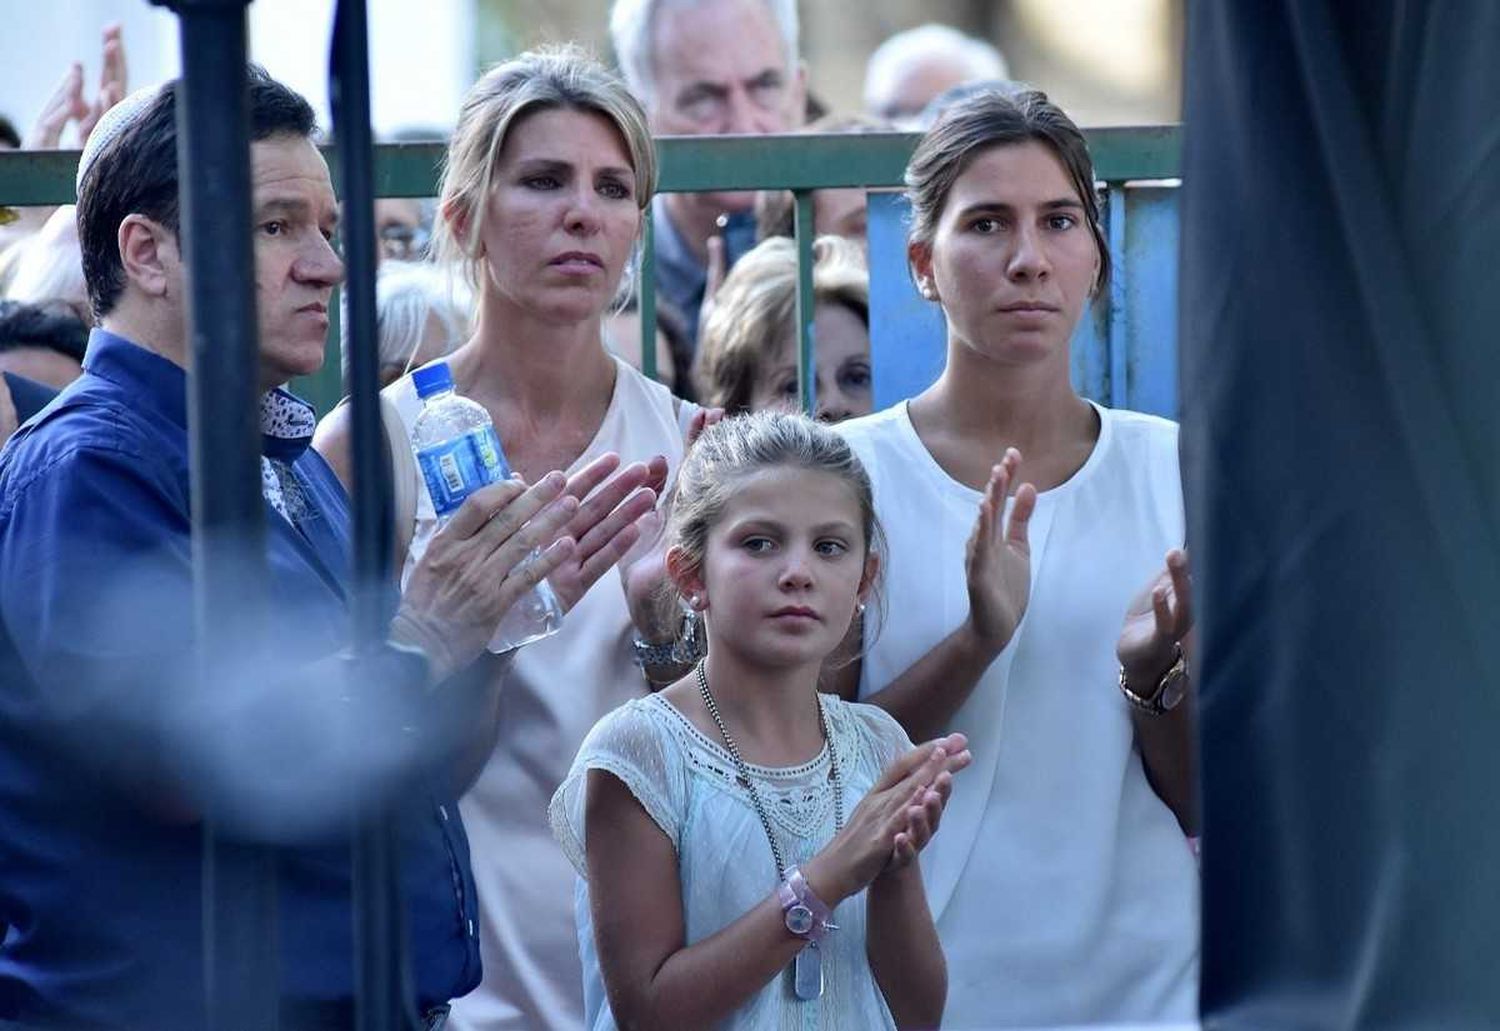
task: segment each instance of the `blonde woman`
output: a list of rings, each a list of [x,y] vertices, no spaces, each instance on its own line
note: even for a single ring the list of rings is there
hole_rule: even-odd
[[[486,407],[512,465],[529,483],[552,469],[566,469],[581,493],[600,482],[617,461],[645,464],[660,487],[682,455],[685,434],[707,418],[606,351],[601,328],[638,239],[656,183],[656,160],[642,110],[616,77],[575,48],[527,52],[490,70],[469,90],[447,156],[437,234],[438,259],[466,277],[478,300],[474,335],[448,358],[458,392]],[[637,657],[649,678],[664,681],[680,676],[690,658],[671,647],[676,628],[653,614],[663,568],[658,554],[649,556],[579,592],[597,571],[586,557],[551,583],[570,608],[559,633],[518,650],[495,671],[499,731],[489,760],[461,803],[481,906],[482,986],[454,1006],[453,1022],[458,1029],[577,1029],[583,1021],[582,975],[573,918],[573,871],[549,831],[546,808],[589,728],[604,714],[647,689]],[[415,514],[399,529],[411,538],[399,557],[407,570],[418,559],[436,527],[431,501],[417,480]],[[337,469],[346,458],[347,422],[331,418],[317,440]],[[409,376],[385,389],[408,430],[420,407]],[[620,518],[633,518],[650,505],[625,499]],[[619,502],[606,484],[602,504]],[[586,534],[577,550],[587,556],[591,542]]]
[[[796,309],[797,259],[795,242],[782,237],[764,240],[738,262],[716,294],[715,304],[704,326],[694,375],[699,396],[705,404],[733,413],[773,408],[794,411],[798,408]],[[869,282],[861,252],[855,243],[827,235],[814,244],[814,274],[816,358],[815,379],[816,417],[832,423],[870,413],[872,406],[869,331]]]

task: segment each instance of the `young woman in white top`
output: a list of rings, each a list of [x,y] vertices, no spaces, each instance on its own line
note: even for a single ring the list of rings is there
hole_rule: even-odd
[[[521,648],[494,670],[499,729],[483,771],[460,803],[479,892],[483,983],[454,1006],[451,1023],[459,1029],[574,1029],[583,1022],[582,976],[572,915],[573,872],[547,826],[547,806],[585,735],[603,714],[647,691],[634,641],[644,647],[648,676],[671,681],[689,667],[665,646],[677,633],[650,602],[664,574],[659,552],[594,582],[619,556],[619,547],[599,548],[607,532],[652,510],[651,486],[660,489],[683,452],[684,434],[703,425],[707,414],[675,398],[605,350],[601,329],[635,246],[656,184],[653,143],[638,103],[612,74],[574,48],[532,51],[496,66],[466,96],[450,147],[441,193],[438,257],[464,273],[477,297],[476,332],[448,358],[458,392],[489,410],[510,463],[529,483],[552,468],[569,471],[571,493],[592,496],[581,506],[574,559],[550,580],[569,608],[559,633]],[[407,464],[416,509],[397,533],[408,540],[399,561],[409,571],[436,528],[433,507],[413,464]],[[347,453],[347,422],[336,412],[320,430],[317,444],[340,469]],[[421,405],[407,376],[385,390],[408,433]],[[586,519],[600,520],[603,532],[584,529]]]
[[[865,658],[842,674],[842,689],[888,709],[916,739],[939,727],[966,733],[976,762],[948,807],[944,830],[923,862],[929,896],[950,964],[949,1027],[1002,1027],[1191,1020],[1196,1012],[1198,882],[1186,833],[1193,828],[1191,721],[1179,644],[1191,624],[1175,423],[1102,407],[1077,396],[1070,384],[1069,339],[1090,301],[1108,282],[1109,264],[1086,143],[1074,124],[1039,91],[984,92],[950,107],[919,144],[906,173],[913,214],[908,256],[921,293],[943,307],[948,326],[946,366],[937,383],[907,403],[839,427],[868,469],[889,543],[888,590],[899,609],[878,636],[867,626]]]
[[[955,773],[970,761],[961,734],[916,747],[884,711],[818,692],[819,670],[876,584],[878,531],[867,476],[841,438],[804,416],[770,412],[727,419],[704,433],[683,461],[669,534],[671,576],[689,604],[704,614],[711,650],[693,674],[608,716],[590,734],[553,806],[553,824],[581,874],[579,913],[590,1027],[781,1029],[935,1027],[941,1019],[946,988],[943,958],[924,895],[915,857],[934,834]]]

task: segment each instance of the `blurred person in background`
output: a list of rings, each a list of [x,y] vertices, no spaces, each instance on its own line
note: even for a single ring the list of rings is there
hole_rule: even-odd
[[[410,371],[449,354],[470,337],[473,319],[473,294],[467,285],[426,262],[388,260],[379,265],[376,278],[376,323],[380,386],[385,387]],[[349,369],[348,320],[340,321],[344,336],[341,347],[343,376],[347,388]]]
[[[0,456],[0,770],[0,913],[10,925],[0,947],[0,1021],[47,1027],[190,1029],[205,1027],[204,812],[212,811],[217,832],[268,844],[278,869],[279,1025],[288,1031],[352,1027],[355,989],[350,822],[370,804],[389,806],[401,845],[399,896],[409,940],[413,994],[427,1028],[479,980],[478,918],[467,843],[455,804],[496,719],[483,646],[513,601],[573,555],[572,539],[555,539],[566,523],[607,549],[634,541],[634,524],[585,527],[561,472],[479,490],[433,538],[389,625],[390,644],[360,672],[361,706],[348,705],[350,514],[346,492],[310,445],[314,412],[280,385],[321,366],[330,302],[344,266],[331,244],[339,215],[327,167],[313,142],[314,114],[304,99],[253,67],[247,74],[253,265],[257,315],[264,551],[246,558],[267,570],[266,634],[247,624],[206,654],[195,634],[188,425],[187,275],[179,230],[176,83],[131,95],[104,116],[79,161],[79,225],[90,299],[101,325],[91,333],[82,375],[13,436]],[[208,667],[212,692],[197,681]]]
[[[375,201],[375,225],[378,244],[377,262],[389,260],[412,262],[431,259],[430,247],[436,204],[433,198],[381,197]],[[389,133],[383,142],[398,144],[447,143],[448,132],[433,126],[409,125]]]
[[[375,225],[378,248],[377,261],[391,261],[414,262],[427,258],[430,235],[430,219],[424,217],[423,202],[417,198],[377,198],[375,205]]]
[[[81,374],[89,330],[71,306],[57,302],[34,304],[6,300],[0,302],[0,371],[19,375],[59,391]]]
[[[93,321],[85,282],[75,209],[71,204],[54,209],[39,231],[13,245],[8,284],[4,294],[7,299],[29,304],[63,304],[91,325]]]
[[[555,467],[586,478],[621,461],[660,488],[680,460],[688,436],[708,417],[606,350],[603,327],[637,248],[656,184],[656,156],[644,111],[619,79],[576,47],[553,47],[523,53],[488,70],[466,95],[446,158],[437,235],[437,260],[475,289],[477,317],[473,336],[447,359],[458,393],[484,407],[492,419],[509,467],[529,483]],[[483,984],[453,1007],[452,1024],[461,1031],[576,1029],[584,1022],[583,976],[574,921],[574,873],[549,829],[547,806],[585,735],[600,717],[650,686],[680,677],[693,657],[677,648],[680,612],[660,609],[666,567],[660,549],[644,549],[589,591],[576,590],[577,570],[564,567],[550,582],[570,606],[558,632],[527,646],[495,671],[497,726],[483,771],[460,804],[472,845],[482,918]],[[397,566],[408,577],[440,535],[431,499],[406,441],[423,406],[408,375],[384,390],[397,494],[412,500],[396,512]],[[336,409],[318,429],[316,445],[345,477],[349,467],[349,425],[345,409]],[[623,502],[652,512],[656,497],[647,489]],[[577,560],[590,563],[593,540],[580,531]]]
[[[879,45],[867,62],[864,89],[865,110],[871,116],[895,123],[903,128],[917,128],[919,119],[930,101],[952,87],[976,80],[1003,80],[1008,78],[1007,65],[999,50],[986,41],[968,36],[946,25],[930,23],[892,35]]]
[[[10,132],[7,138],[16,140],[13,146],[28,150],[54,150],[68,145],[82,147],[102,115],[125,96],[128,89],[126,54],[120,26],[114,23],[103,30],[99,88],[92,100],[85,95],[83,66],[79,61],[72,62],[53,95],[44,106],[24,140],[18,139],[14,127],[7,122]],[[10,213],[9,219],[0,216],[0,291],[8,280],[3,269],[7,249],[39,229],[54,210],[51,205],[0,209],[0,213]],[[76,140],[63,140],[68,124],[77,124]]]
[[[12,301],[0,301],[0,388],[5,393],[0,402],[0,444],[4,444],[17,427],[39,411],[65,386],[80,375],[88,334],[88,327],[65,305],[27,305]]]
[[[610,32],[618,64],[628,85],[645,107],[653,134],[660,136],[785,133],[802,125],[805,108],[805,71],[799,57],[796,0],[615,0],[611,11]],[[701,309],[726,270],[754,243],[753,193],[675,193],[658,195],[653,208],[658,292],[685,314],[690,350],[696,351]]]
[[[857,243],[863,248],[866,244],[867,220],[866,191],[857,187],[813,190],[815,235],[836,235]],[[793,237],[795,226],[795,202],[791,191],[762,191],[756,195],[755,209],[757,242],[776,236]],[[806,126],[808,134],[859,134],[897,131],[892,122],[861,115],[828,115]]]
[[[659,297],[656,301],[656,379],[681,399],[695,400],[690,374],[691,358],[688,352],[683,317],[670,303]],[[618,311],[606,319],[604,327],[604,341],[610,352],[621,357],[639,371],[643,370],[639,305],[633,290]]]
[[[799,411],[797,364],[799,355],[796,327],[797,252],[794,241],[779,237],[764,241],[744,257],[727,276],[705,325],[695,371],[699,395],[705,405],[722,408],[729,414],[770,409]],[[839,237],[821,237],[814,244],[815,417],[831,423],[871,413],[872,406],[869,325],[869,281],[858,246]]]

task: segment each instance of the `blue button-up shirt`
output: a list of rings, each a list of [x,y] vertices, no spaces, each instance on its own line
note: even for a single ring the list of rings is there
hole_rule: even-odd
[[[118,336],[95,330],[80,378],[18,432],[0,456],[0,625],[8,638],[0,644],[0,1017],[79,1026],[172,1027],[202,1024],[202,828],[174,806],[152,746],[162,738],[157,684],[184,668],[193,638],[186,377],[178,366]],[[349,511],[343,487],[310,444],[312,412],[282,390],[263,407],[268,562],[276,625],[286,627],[287,659],[310,659],[339,651],[348,633]],[[424,1008],[464,994],[479,983],[478,918],[466,840],[453,799],[416,793],[397,818],[415,992]],[[338,832],[316,844],[278,848],[282,991],[287,1000],[336,1001],[352,999],[354,970],[348,836]]]

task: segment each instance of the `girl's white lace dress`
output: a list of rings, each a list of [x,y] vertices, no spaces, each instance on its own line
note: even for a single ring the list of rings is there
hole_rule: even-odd
[[[746,790],[738,782],[734,761],[720,742],[707,738],[665,698],[654,695],[628,702],[601,720],[586,738],[568,776],[552,800],[550,814],[555,835],[580,875],[575,896],[588,1028],[599,1031],[616,1028],[604,991],[591,925],[584,848],[584,798],[589,769],[605,770],[620,779],[671,841],[678,855],[687,943],[691,945],[733,922],[775,890],[778,878],[770,846]],[[865,949],[865,894],[861,892],[836,907],[833,919],[839,928],[823,941],[824,992],[820,1000],[802,1001],[793,994],[789,972],[783,972],[719,1026],[744,1031],[784,1031],[820,1028],[877,1029],[895,1026],[868,964]],[[827,746],[811,762],[792,768],[749,767],[789,865],[806,863],[834,834],[833,790]],[[881,709],[820,694],[844,782],[845,819],[891,761],[913,746],[903,729]]]

